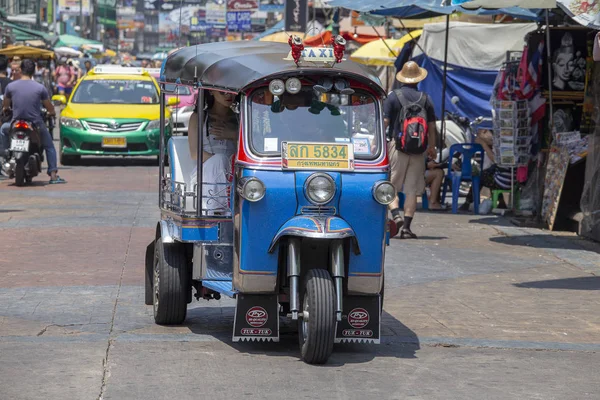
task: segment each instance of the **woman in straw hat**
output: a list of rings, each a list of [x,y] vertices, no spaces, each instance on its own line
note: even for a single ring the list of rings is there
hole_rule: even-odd
[[[389,206],[395,223],[400,227],[400,238],[418,238],[411,230],[411,224],[417,207],[417,197],[421,195],[425,189],[426,154],[433,161],[437,154],[435,147],[436,139],[436,118],[433,104],[430,99],[425,93],[418,91],[417,84],[427,78],[427,71],[412,61],[405,63],[401,71],[397,73],[396,79],[403,85],[390,93],[384,104],[384,119],[386,130],[389,126],[388,136],[391,140],[388,144],[388,153],[391,169],[391,181],[398,192],[402,191],[405,197],[404,210],[404,219],[400,216],[399,199],[395,199]],[[400,144],[399,138],[402,137],[404,108],[409,106],[414,107],[422,113],[425,120],[423,128],[426,133],[423,145],[426,149],[421,153],[413,151],[409,153],[405,151]]]

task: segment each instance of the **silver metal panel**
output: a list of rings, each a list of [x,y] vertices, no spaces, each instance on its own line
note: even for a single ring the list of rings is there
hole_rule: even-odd
[[[174,241],[174,237],[173,239],[174,233],[174,228],[170,222],[171,221],[161,220],[159,222],[161,234],[161,239],[162,243],[173,243]]]

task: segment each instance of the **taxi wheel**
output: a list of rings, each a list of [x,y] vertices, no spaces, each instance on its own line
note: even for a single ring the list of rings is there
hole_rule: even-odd
[[[333,282],[328,272],[322,269],[313,269],[308,271],[305,279],[304,292],[302,304],[303,317],[299,319],[299,338],[302,360],[310,364],[325,364],[332,353],[335,336],[336,321],[335,318],[335,292]]]
[[[60,164],[64,166],[69,166],[73,165],[81,160],[81,156],[75,155],[76,156],[70,155],[65,155],[61,150],[60,157]]]
[[[161,238],[158,238],[155,244],[155,249],[153,281],[153,295],[154,317],[156,323],[162,325],[182,324],[186,318],[188,291],[191,291],[189,276],[188,265],[186,261],[185,249],[181,243],[171,243],[163,244]]]
[[[145,305],[153,305],[153,279],[154,267],[155,245],[154,241],[148,245],[146,249],[145,262]]]

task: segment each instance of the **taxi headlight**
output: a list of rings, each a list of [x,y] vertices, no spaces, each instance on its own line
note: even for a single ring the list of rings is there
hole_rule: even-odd
[[[61,125],[66,127],[79,129],[83,129],[83,127],[80,121],[76,119],[72,118],[64,117],[60,117],[60,123]]]
[[[382,205],[386,205],[390,204],[394,200],[396,196],[396,192],[394,186],[389,182],[385,181],[381,181],[376,183],[373,187],[372,193],[375,200]]]
[[[260,200],[264,197],[266,190],[264,183],[259,179],[255,177],[243,177],[238,181],[237,186],[237,191],[240,196],[246,200],[252,202],[256,202]]]
[[[285,91],[286,87],[283,81],[279,79],[273,79],[269,84],[269,90],[273,95],[278,96],[282,95]]]
[[[288,93],[292,94],[296,94],[300,91],[302,87],[301,82],[298,78],[290,78],[285,82],[285,86]]]
[[[148,124],[146,128],[148,130],[159,129],[160,127],[160,119],[156,119],[158,120],[151,120]],[[165,127],[168,127],[170,122],[170,119],[166,118],[165,121]]]
[[[333,199],[336,191],[336,186],[334,181],[328,174],[322,173],[317,173],[310,176],[305,183],[305,194],[309,201],[315,205],[324,205]]]

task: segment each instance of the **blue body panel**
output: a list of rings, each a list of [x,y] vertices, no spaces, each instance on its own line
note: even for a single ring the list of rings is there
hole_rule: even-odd
[[[372,193],[373,186],[377,181],[388,180],[388,173],[349,173],[327,172],[337,184],[336,196],[326,207],[336,206],[337,216],[318,216],[298,215],[302,206],[312,205],[304,196],[304,183],[313,171],[270,171],[243,169],[241,176],[253,176],[259,178],[266,185],[266,195],[262,200],[252,203],[236,197],[241,202],[240,231],[241,235],[240,268],[241,272],[277,274],[279,256],[277,245],[272,248],[273,252],[268,252],[270,246],[287,233],[303,231],[306,236],[328,238],[329,234],[343,232],[349,237],[355,237],[358,245],[350,254],[349,269],[350,276],[380,276],[383,265],[387,208],[374,200]]]
[[[339,209],[339,216],[345,220],[354,230],[360,250],[360,255],[350,251],[349,270],[349,276],[376,276],[381,274],[383,266],[385,235],[387,215],[387,207],[380,204],[375,201],[372,194],[372,189],[375,182],[389,179],[386,173],[369,174],[353,173],[342,173],[343,192],[340,198]]]
[[[265,184],[266,190],[265,197],[256,203],[246,201],[236,195],[236,200],[241,202],[240,213],[240,272],[257,272],[272,275],[277,274],[279,252],[275,251],[271,253],[268,252],[270,244],[280,228],[288,219],[295,215],[297,204],[296,194],[294,190],[295,184],[295,176],[294,172],[242,169],[242,177],[248,177],[253,176],[259,179]]]

